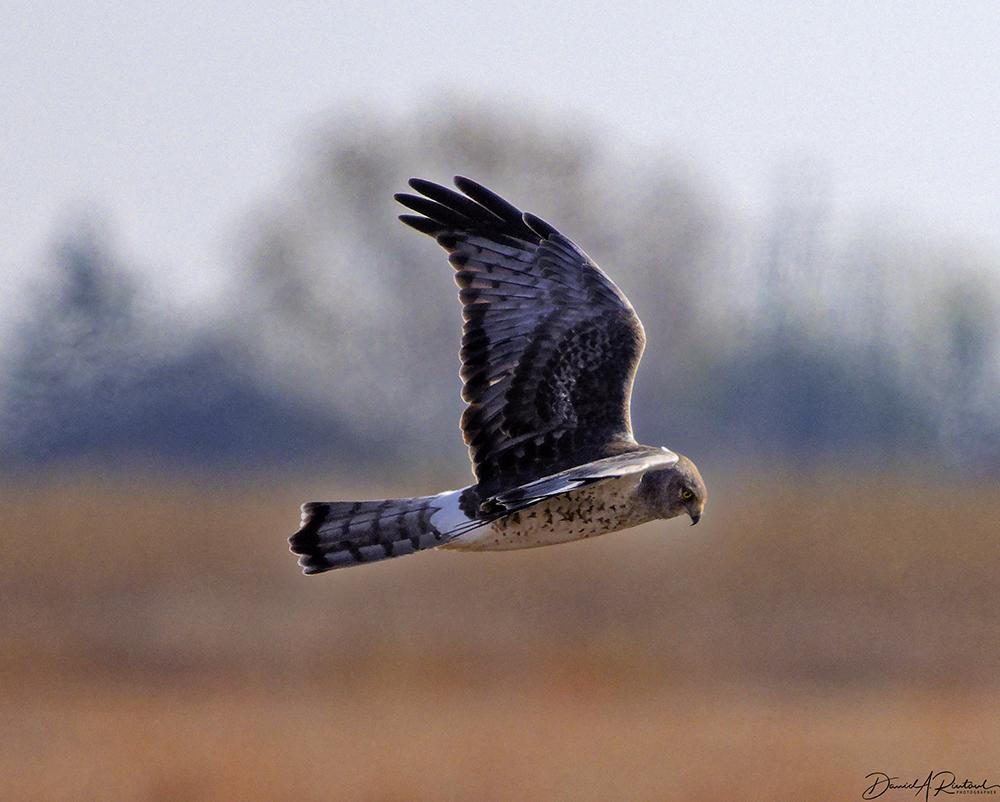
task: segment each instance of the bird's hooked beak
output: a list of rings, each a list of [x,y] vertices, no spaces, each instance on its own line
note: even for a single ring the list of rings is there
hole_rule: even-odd
[[[700,511],[690,511],[689,515],[691,519],[691,526],[696,525],[700,521],[701,515]]]

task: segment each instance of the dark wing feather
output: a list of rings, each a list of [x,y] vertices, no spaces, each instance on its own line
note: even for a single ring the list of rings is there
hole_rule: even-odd
[[[422,195],[400,194],[395,199],[419,215],[401,215],[401,221],[432,237],[450,253],[465,320],[461,354],[464,401],[469,402],[461,423],[479,485],[485,495],[521,485],[581,464],[635,449],[628,412],[632,385],[645,340],[642,325],[624,294],[580,248],[540,218],[527,214],[476,182],[458,176],[454,181],[462,193],[416,178],[409,185]]]

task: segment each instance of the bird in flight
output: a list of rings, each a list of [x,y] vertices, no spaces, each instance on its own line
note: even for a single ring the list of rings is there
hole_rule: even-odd
[[[381,500],[309,502],[301,506],[301,527],[289,540],[306,575],[363,564],[434,548],[474,551],[510,550],[558,544],[613,532],[653,520],[688,515],[693,525],[700,520],[708,493],[693,461],[666,448],[639,444],[632,435],[629,403],[635,372],[646,342],[643,327],[630,302],[609,277],[576,244],[540,218],[524,212],[480,184],[463,177],[454,178],[457,191],[417,178],[408,183],[418,194],[397,194],[395,200],[417,214],[402,214],[399,220],[438,241],[454,268],[464,319],[461,355],[462,398],[468,403],[460,422],[476,481],[467,487],[430,496]]]

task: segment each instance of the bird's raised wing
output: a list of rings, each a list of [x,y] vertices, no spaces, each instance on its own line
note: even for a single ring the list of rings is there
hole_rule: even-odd
[[[474,181],[457,176],[454,183],[462,193],[416,178],[409,185],[421,195],[399,194],[395,199],[419,215],[401,215],[400,220],[432,237],[450,254],[465,320],[461,352],[462,397],[468,404],[461,423],[479,486],[490,494],[635,447],[628,411],[634,375],[645,341],[642,325],[624,294],[580,248],[543,220],[522,211]]]

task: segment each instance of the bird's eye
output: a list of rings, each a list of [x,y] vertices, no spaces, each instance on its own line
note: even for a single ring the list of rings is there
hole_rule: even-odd
[[[683,488],[680,493],[680,498],[684,501],[688,501],[693,500],[694,494],[689,488]]]

